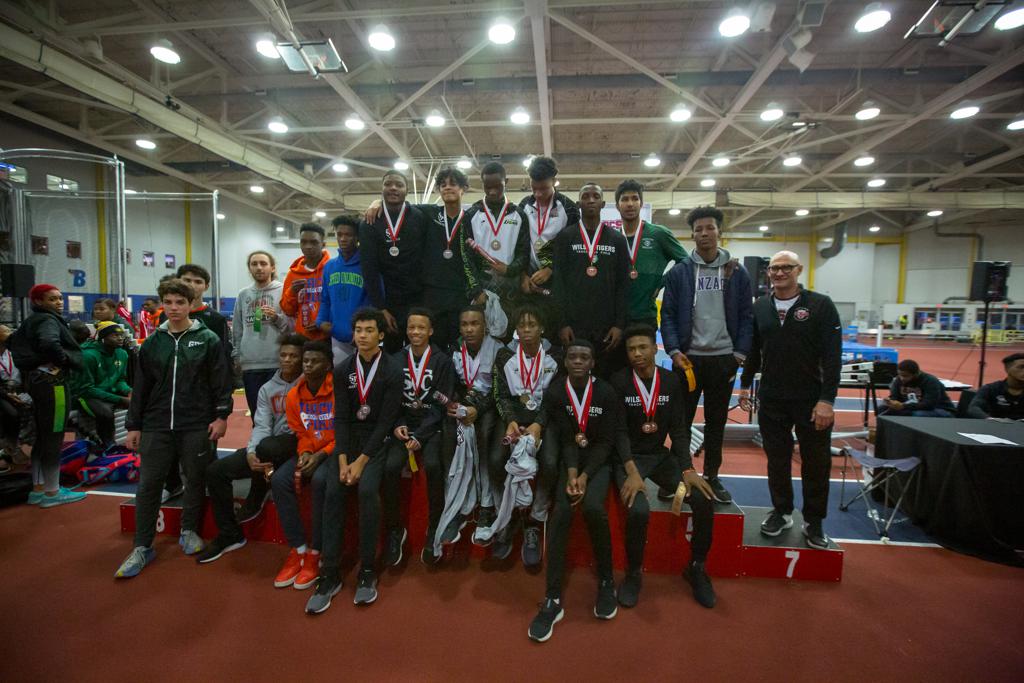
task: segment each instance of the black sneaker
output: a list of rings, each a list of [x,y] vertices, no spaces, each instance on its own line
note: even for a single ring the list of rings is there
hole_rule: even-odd
[[[337,595],[340,591],[342,587],[342,581],[338,578],[321,576],[317,579],[314,591],[307,602],[305,610],[307,614],[319,614],[324,612],[330,607],[333,597]]]
[[[172,489],[163,489],[161,493],[161,504],[167,503],[170,500],[183,494],[184,490],[183,484],[178,484]]]
[[[368,605],[374,603],[378,597],[377,584],[377,577],[371,568],[366,570],[361,570],[358,578],[358,582],[353,601],[354,605]]]
[[[538,642],[544,642],[551,638],[553,631],[554,625],[564,618],[564,611],[561,606],[559,601],[551,599],[546,599],[540,606],[540,610],[531,623],[529,627],[528,634],[529,638]]]
[[[491,548],[492,558],[499,560],[506,560],[510,555],[513,548],[513,535],[511,532],[511,527],[507,526],[493,537]]]
[[[675,491],[663,487],[659,487],[657,494],[658,500],[665,501],[672,501],[675,496]]]
[[[464,516],[460,514],[453,518],[445,529],[442,535],[442,543],[447,545],[457,543],[461,537],[461,530],[466,526],[466,520]]]
[[[387,537],[385,553],[383,558],[383,562],[385,566],[393,567],[399,565],[403,558],[403,548],[407,538],[407,532],[405,528],[397,528],[389,531]]]
[[[240,524],[250,521],[258,517],[262,512],[265,506],[266,501],[270,498],[270,490],[254,496],[247,497],[243,503],[236,512],[236,521]]]
[[[823,530],[821,520],[809,521],[804,524],[803,531],[807,545],[813,548],[825,550],[829,548],[829,539]]]
[[[791,528],[793,524],[791,515],[785,515],[775,510],[771,510],[760,526],[760,530],[763,535],[773,537],[777,537],[785,530]]]
[[[443,553],[435,555],[433,551],[434,541],[434,534],[428,534],[427,539],[421,553],[420,559],[423,564],[430,566],[439,564],[443,557]]]
[[[715,502],[721,504],[728,504],[732,503],[733,499],[730,493],[725,488],[718,477],[711,478],[705,477],[712,490],[712,495]]]
[[[487,528],[492,526],[496,518],[496,513],[493,507],[481,508],[478,512],[476,523],[476,529]],[[494,541],[493,537],[485,541],[479,541],[474,533],[473,540],[473,544],[482,547],[486,547],[492,544]]]
[[[710,579],[705,570],[705,562],[699,562],[691,561],[687,566],[683,574],[684,579],[690,583],[694,598],[701,606],[708,608],[713,608],[716,603],[716,597]]]
[[[531,521],[524,526],[524,534],[521,552],[522,560],[525,567],[529,568],[538,567],[541,563],[542,552],[541,551],[541,528],[539,524]]]
[[[635,607],[638,602],[640,592],[642,585],[642,572],[638,571],[631,571],[626,574],[617,592],[617,598],[620,605],[629,608]]]
[[[242,537],[238,539],[226,539],[219,535],[209,542],[202,551],[196,554],[196,560],[199,564],[210,563],[218,559],[224,554],[241,548],[246,545],[246,539]]]
[[[604,580],[599,583],[597,597],[594,609],[594,616],[600,619],[609,620],[615,617],[617,613],[617,603],[615,586],[613,579]]]

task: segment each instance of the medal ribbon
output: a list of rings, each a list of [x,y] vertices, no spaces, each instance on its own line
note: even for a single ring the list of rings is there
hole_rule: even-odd
[[[542,214],[538,204],[534,206],[537,213],[537,221],[538,225],[537,234],[537,239],[541,238],[545,229],[548,218],[554,203],[554,197],[552,197],[546,209]]]
[[[596,248],[599,242],[604,226],[604,221],[601,222],[595,232],[593,240],[591,240],[581,220],[579,226],[579,230],[590,262],[593,263],[596,252]]]
[[[485,201],[483,205],[485,216],[489,224],[494,237],[497,238],[510,204],[506,203],[503,208],[496,224]]]
[[[387,223],[387,233],[391,242],[397,242],[401,230],[403,226],[407,208],[408,208],[408,203],[404,203],[398,218],[397,227],[392,221],[386,206],[385,205],[383,213]]]
[[[461,347],[461,356],[464,374],[464,378],[467,389],[472,389],[474,385],[480,369],[480,362],[479,353],[475,362],[471,359],[468,352],[467,346],[464,342]],[[472,368],[472,374],[469,372]]]
[[[544,352],[543,346],[540,348],[537,355],[533,358],[533,364],[527,369],[525,360],[527,360],[521,344],[518,351],[520,372],[520,378],[525,389],[532,395],[538,383],[543,364]]]
[[[653,422],[657,408],[657,401],[660,389],[660,376],[656,368],[651,389],[649,392],[643,381],[635,371],[633,371],[633,383],[641,400],[643,409],[648,421]]]
[[[13,357],[9,350],[5,350],[1,356],[0,354],[0,364],[5,372],[7,379],[11,379],[14,367],[13,364]]]
[[[628,236],[626,236],[627,242],[629,249],[630,260],[634,270],[638,254],[638,250],[644,226],[644,222],[641,218],[638,228],[634,235],[632,243],[629,242]],[[625,237],[624,230],[623,233]]]
[[[418,398],[422,387],[425,371],[431,355],[431,350],[429,345],[420,360],[419,364],[415,363],[412,349],[410,345],[408,352],[408,367],[413,387],[413,394],[414,398]]]
[[[573,412],[581,433],[586,433],[593,391],[593,378],[588,378],[588,383],[581,401],[577,399],[576,394],[568,378],[566,380],[566,391],[570,399]]]
[[[368,395],[375,377],[379,362],[384,352],[378,352],[378,353],[372,364],[368,375],[364,375],[361,359],[357,355],[356,359],[357,389],[358,397],[361,405],[365,405],[367,402]]]
[[[464,215],[464,210],[460,210],[460,214],[449,232],[448,225],[448,218],[446,213],[443,214],[445,226],[447,249],[451,251],[451,245],[460,225]]]

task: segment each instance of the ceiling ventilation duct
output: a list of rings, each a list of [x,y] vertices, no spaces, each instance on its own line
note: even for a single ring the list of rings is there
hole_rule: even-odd
[[[842,251],[845,246],[847,234],[847,230],[846,223],[837,224],[833,229],[833,236],[831,244],[825,248],[819,251],[819,256],[824,259],[832,258],[836,256]]]

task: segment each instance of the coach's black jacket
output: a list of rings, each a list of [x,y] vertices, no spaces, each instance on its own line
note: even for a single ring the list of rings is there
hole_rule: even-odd
[[[752,350],[745,363],[741,383],[742,387],[749,388],[756,373],[760,371],[762,375],[759,393],[759,398],[773,400],[797,400],[835,402],[840,378],[842,344],[841,325],[837,309],[829,297],[812,291],[801,289],[798,299],[788,311],[784,323],[780,323],[772,294],[763,296],[754,303],[754,333]]]

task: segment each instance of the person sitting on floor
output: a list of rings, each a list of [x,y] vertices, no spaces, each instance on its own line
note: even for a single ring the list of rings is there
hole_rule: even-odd
[[[278,339],[278,370],[258,391],[254,423],[248,444],[233,453],[210,464],[206,471],[207,485],[214,517],[219,533],[196,557],[198,563],[205,564],[219,559],[223,554],[243,547],[246,542],[240,524],[258,517],[264,506],[270,485],[268,481],[277,468],[295,457],[297,441],[288,424],[285,407],[287,394],[298,383],[302,368],[303,345],[307,341],[301,335],[289,334]],[[233,482],[237,479],[251,479],[251,485],[246,501],[236,513],[233,508]],[[287,474],[288,486],[292,485],[292,474]]]
[[[970,404],[968,410],[968,417],[980,419],[990,419],[1004,421],[1024,421],[1024,352],[1017,352],[1006,357],[1002,360],[1006,373],[1005,379],[982,386]]]
[[[104,450],[115,444],[115,410],[128,408],[132,391],[127,379],[129,355],[123,347],[124,331],[117,322],[104,321],[96,324],[96,339],[87,341],[82,346],[84,369],[73,374],[72,391],[78,408],[93,418],[100,441],[99,446]]]
[[[949,398],[940,380],[934,376],[921,371],[917,362],[909,359],[900,362],[897,367],[897,376],[890,385],[890,396],[884,400],[886,408],[882,414],[889,416],[920,417],[952,417],[955,412],[955,406]]]

